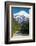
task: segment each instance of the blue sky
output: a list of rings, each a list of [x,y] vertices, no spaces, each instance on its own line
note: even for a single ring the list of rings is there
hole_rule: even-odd
[[[25,8],[21,7],[22,8],[18,7],[13,7],[11,11],[12,13],[12,10],[14,15],[16,13],[23,10],[24,11],[29,14],[29,12],[30,8],[23,7]]]

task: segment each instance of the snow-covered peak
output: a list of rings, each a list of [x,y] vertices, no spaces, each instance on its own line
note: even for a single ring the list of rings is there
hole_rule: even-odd
[[[21,16],[29,17],[29,14],[27,12],[23,11],[19,11],[18,13],[13,14],[14,17]]]
[[[20,11],[20,12],[14,14],[13,17],[17,22],[18,20],[18,23],[27,22],[29,20],[26,18],[29,18],[29,14],[24,11]]]

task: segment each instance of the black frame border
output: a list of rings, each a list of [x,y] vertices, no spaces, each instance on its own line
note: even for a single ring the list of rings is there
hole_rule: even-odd
[[[5,16],[4,16],[4,19],[6,21],[6,24],[5,24],[5,44],[15,44],[15,43],[27,43],[27,42],[35,42],[35,3],[28,3],[28,2],[12,2],[12,1],[7,1],[5,2]],[[33,5],[33,40],[22,40],[22,41],[9,41],[9,28],[8,28],[9,27],[9,23],[8,20],[10,19],[8,18],[8,13],[9,13],[9,5],[11,5],[11,3],[15,4],[15,3],[17,4],[18,3],[18,4],[30,4]],[[10,3],[10,4],[9,3]],[[5,22],[4,23],[5,23]]]

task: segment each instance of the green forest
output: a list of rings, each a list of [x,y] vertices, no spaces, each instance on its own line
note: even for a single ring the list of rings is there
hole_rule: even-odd
[[[12,24],[12,30],[14,35],[17,31],[22,33],[23,34],[29,34],[29,22],[25,23],[24,22],[21,27],[21,23],[20,25],[18,22],[13,19]]]

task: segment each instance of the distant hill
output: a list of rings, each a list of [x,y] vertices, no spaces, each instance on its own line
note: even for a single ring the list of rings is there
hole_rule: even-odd
[[[18,18],[15,18],[15,21],[19,21],[17,22],[21,24],[22,23],[27,23],[29,19],[29,18],[24,17],[26,16],[17,16],[19,17],[15,16]]]

